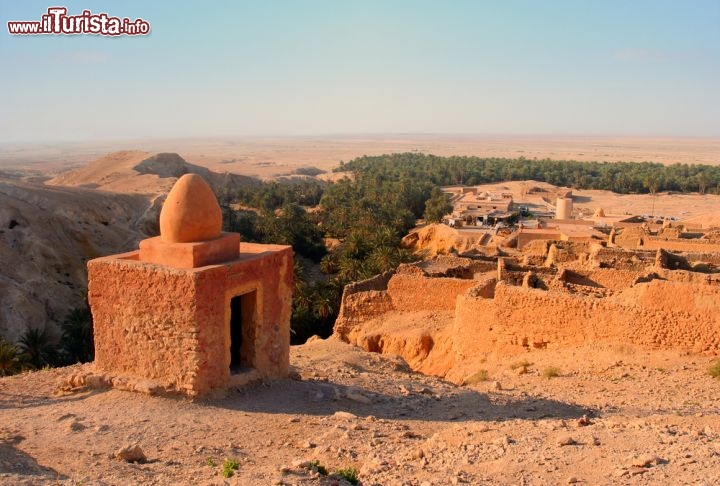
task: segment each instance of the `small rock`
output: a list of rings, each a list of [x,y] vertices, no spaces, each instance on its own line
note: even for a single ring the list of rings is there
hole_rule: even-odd
[[[349,412],[343,411],[338,411],[333,414],[334,418],[350,420],[353,420],[357,418],[357,416]]]
[[[646,454],[641,456],[633,458],[630,465],[634,467],[639,467],[646,468],[651,466],[655,464],[659,464],[662,460],[657,456],[650,454]]]
[[[83,430],[87,428],[85,425],[80,422],[76,420],[72,422],[68,425],[68,430],[72,432],[78,432]]]
[[[498,381],[493,381],[491,384],[491,389],[496,390],[502,390],[502,386],[500,382]]]
[[[497,445],[503,446],[508,445],[512,442],[512,438],[511,440],[510,437],[504,435],[494,440],[494,444]]]
[[[140,446],[137,444],[131,444],[120,449],[115,453],[115,457],[119,460],[136,463],[137,462],[141,463],[146,461],[146,457]]]
[[[592,424],[591,420],[586,416],[588,415],[584,415],[577,421],[577,425],[583,427],[583,426],[587,426]]]
[[[372,400],[364,395],[358,392],[354,391],[348,391],[345,395],[348,399],[356,402],[364,404],[368,404],[372,403]]]
[[[289,420],[290,423],[296,423],[300,422],[300,418],[296,416],[292,417]]]
[[[571,476],[567,479],[566,483],[568,484],[572,484],[579,483],[580,481],[577,477],[573,476]]]
[[[577,441],[572,437],[568,435],[563,435],[558,438],[557,443],[559,446],[563,446],[576,445]]]

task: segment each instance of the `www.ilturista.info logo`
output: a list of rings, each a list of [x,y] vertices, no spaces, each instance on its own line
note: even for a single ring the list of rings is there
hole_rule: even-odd
[[[127,35],[147,35],[150,31],[150,24],[140,18],[133,21],[127,18],[112,17],[105,13],[94,14],[89,10],[85,10],[79,15],[68,16],[66,7],[51,7],[47,9],[47,14],[43,14],[40,21],[7,21],[8,32],[13,35],[60,35],[89,34],[114,36]]]

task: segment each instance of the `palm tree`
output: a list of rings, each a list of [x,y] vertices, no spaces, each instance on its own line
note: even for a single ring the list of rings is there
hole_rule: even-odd
[[[5,376],[9,376],[20,371],[21,365],[20,357],[17,348],[11,343],[1,338],[0,339],[0,377]]]
[[[88,306],[71,309],[62,324],[62,344],[64,359],[68,364],[81,363],[92,361],[94,358],[94,342],[92,316]]]
[[[381,273],[393,269],[399,264],[399,256],[397,250],[390,246],[380,246],[373,250],[368,259],[376,273]]]
[[[332,297],[325,292],[319,292],[314,296],[312,306],[314,315],[321,320],[325,320],[332,316],[335,311]]]
[[[326,274],[332,274],[337,273],[338,269],[338,259],[336,253],[332,252],[325,255],[322,258],[319,265],[321,271]]]
[[[345,257],[340,260],[340,266],[339,277],[346,282],[352,282],[362,280],[367,277],[367,270],[363,261],[352,258]]]
[[[52,365],[55,361],[57,354],[56,350],[51,341],[50,336],[46,329],[33,328],[27,330],[20,339],[19,347],[21,351],[25,356],[30,364],[36,368],[41,368],[45,366]]]

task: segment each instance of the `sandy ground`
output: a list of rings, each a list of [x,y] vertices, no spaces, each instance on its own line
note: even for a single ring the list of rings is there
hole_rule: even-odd
[[[177,152],[190,162],[221,172],[229,171],[238,174],[266,178],[289,173],[299,167],[313,166],[327,170],[361,155],[378,155],[386,153],[414,151],[439,155],[472,155],[490,157],[571,159],[585,161],[652,161],[666,163],[683,163],[720,164],[720,138],[632,137],[544,137],[457,135],[367,135],[361,136],[268,137],[153,139],[95,142],[0,145],[0,170],[16,169],[35,170],[46,175],[71,167],[77,167],[117,150],[142,150],[150,152]]]
[[[397,359],[364,352],[333,340],[312,342],[292,349],[291,361],[302,379],[263,383],[204,401],[154,397],[113,390],[54,394],[56,381],[73,369],[49,370],[0,379],[0,484],[158,484],[207,484],[256,485],[279,484],[334,484],[301,466],[304,461],[316,460],[329,469],[356,467],[363,485],[521,484],[526,485],[589,484],[718,484],[720,480],[720,409],[717,400],[720,383],[706,373],[711,359],[678,351],[652,351],[626,346],[535,350],[521,356],[487,365],[488,380],[463,387],[411,372]],[[147,457],[147,463],[131,464],[113,458],[114,450],[138,442]],[[233,478],[223,479],[219,465],[227,458],[236,459],[240,465]],[[550,379],[541,376],[551,366],[561,375]],[[520,374],[518,364],[525,363],[528,373]]]

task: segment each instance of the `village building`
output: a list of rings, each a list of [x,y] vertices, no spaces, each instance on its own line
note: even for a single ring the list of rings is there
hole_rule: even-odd
[[[447,218],[451,226],[491,226],[502,221],[509,221],[515,213],[513,209],[512,193],[479,191],[477,187],[448,187],[442,189],[445,193],[450,195],[450,201],[453,207],[453,212]]]
[[[289,372],[289,347],[293,273],[293,254],[290,246],[241,243],[239,234],[221,232],[222,220],[221,210],[211,188],[199,175],[187,174],[179,179],[168,195],[160,215],[160,236],[143,240],[136,251],[94,259],[88,263],[89,300],[94,322],[95,371],[105,385],[157,393],[165,392],[196,396],[218,389],[239,386],[256,379],[286,377]]]

